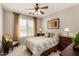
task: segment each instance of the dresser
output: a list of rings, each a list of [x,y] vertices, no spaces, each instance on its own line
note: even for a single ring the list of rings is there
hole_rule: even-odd
[[[72,39],[71,37],[59,36],[59,40],[58,49],[61,51],[63,51],[70,43],[71,45]]]
[[[74,44],[72,43],[66,47],[60,54],[60,56],[79,56],[79,51],[74,50],[73,48]]]

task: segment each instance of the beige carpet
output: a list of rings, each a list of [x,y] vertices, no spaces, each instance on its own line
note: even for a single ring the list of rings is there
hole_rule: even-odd
[[[21,45],[17,47],[16,46],[12,52],[11,49],[7,56],[31,56],[31,55],[28,50],[27,50],[25,45]],[[48,56],[59,56],[60,51],[56,51],[58,52],[53,52]]]

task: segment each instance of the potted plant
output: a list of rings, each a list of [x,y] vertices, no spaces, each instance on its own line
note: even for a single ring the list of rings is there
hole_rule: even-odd
[[[9,41],[6,41],[4,35],[2,38],[2,45],[4,54],[7,54],[9,51]]]
[[[79,50],[79,31],[76,35],[75,39],[74,37],[73,40],[74,46],[73,47],[74,49]]]

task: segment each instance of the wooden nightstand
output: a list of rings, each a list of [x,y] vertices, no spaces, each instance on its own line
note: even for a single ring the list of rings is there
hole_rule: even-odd
[[[72,40],[72,38],[63,36],[59,36],[59,41],[58,48],[61,52],[62,51],[70,44],[71,44]]]
[[[37,36],[44,36],[46,34],[42,33],[37,33]]]

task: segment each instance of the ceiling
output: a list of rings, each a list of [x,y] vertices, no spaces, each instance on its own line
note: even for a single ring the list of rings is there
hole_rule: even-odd
[[[10,11],[15,12],[26,15],[32,16],[45,17],[46,16],[54,13],[62,10],[70,7],[76,5],[76,3],[39,3],[40,8],[41,7],[44,6],[48,6],[48,9],[43,10],[45,13],[46,14],[34,15],[28,13],[33,11],[31,10],[26,10],[24,9],[33,8],[34,3],[0,3],[0,5],[2,5],[5,10],[9,10]]]

